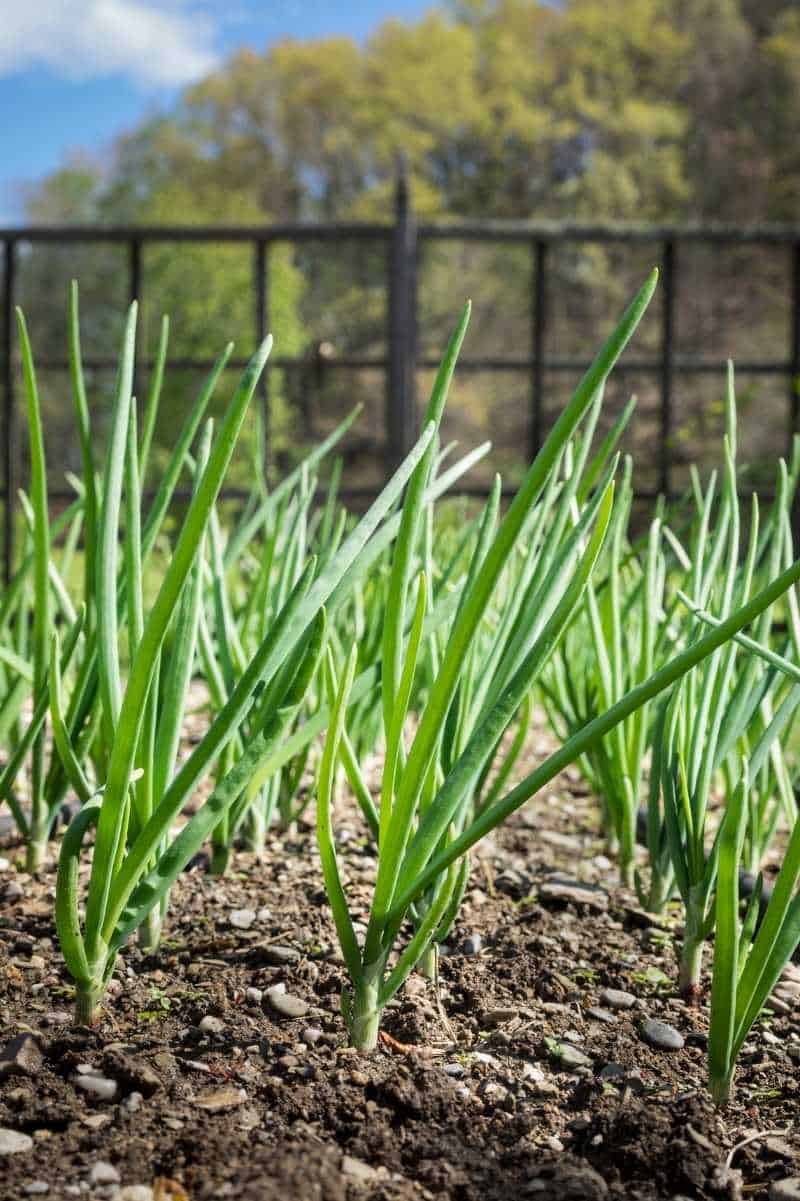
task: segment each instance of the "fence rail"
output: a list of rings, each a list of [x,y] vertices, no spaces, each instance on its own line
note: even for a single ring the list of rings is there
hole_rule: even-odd
[[[588,367],[588,359],[548,354],[549,250],[558,243],[645,244],[656,246],[661,270],[661,318],[658,353],[653,357],[624,359],[616,368],[618,373],[649,374],[659,381],[657,488],[642,495],[671,494],[674,377],[719,373],[725,362],[675,353],[676,248],[683,243],[780,246],[790,255],[790,315],[785,358],[737,362],[738,371],[752,375],[783,376],[786,380],[786,452],[800,421],[800,226],[735,227],[727,226],[614,226],[496,221],[416,222],[403,176],[398,182],[393,222],[278,223],[267,226],[61,226],[0,228],[4,262],[0,335],[1,410],[4,573],[8,580],[14,566],[15,500],[20,482],[19,423],[13,314],[20,247],[33,244],[67,245],[107,243],[128,247],[128,297],[141,300],[144,292],[142,249],[153,243],[249,244],[253,255],[253,333],[260,340],[271,322],[268,271],[270,248],[279,243],[368,241],[386,246],[387,354],[379,356],[337,356],[320,363],[320,369],[373,368],[385,372],[384,416],[387,470],[397,463],[412,445],[418,424],[414,376],[419,368],[435,369],[439,362],[417,354],[417,265],[422,244],[449,241],[518,244],[530,249],[529,311],[530,353],[511,357],[465,357],[459,361],[460,372],[516,371],[528,376],[528,457],[535,455],[542,441],[545,372],[576,373]],[[277,356],[269,360],[260,393],[269,416],[269,371],[308,369],[307,356]],[[211,360],[175,356],[167,361],[173,369],[210,367]],[[86,357],[86,368],[114,368],[115,360]],[[67,369],[67,359],[40,358],[42,368]],[[140,358],[136,370],[146,369],[152,360]],[[231,359],[231,366],[243,364],[244,360]]]

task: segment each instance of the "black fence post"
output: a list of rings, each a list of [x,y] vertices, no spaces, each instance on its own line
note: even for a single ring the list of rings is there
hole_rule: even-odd
[[[660,365],[660,426],[658,488],[665,496],[669,496],[671,489],[671,456],[674,354],[674,292],[675,244],[673,239],[667,239],[663,246],[661,273],[662,309]]]
[[[255,243],[254,266],[255,301],[255,331],[256,341],[259,346],[268,333],[269,310],[268,277],[268,251],[266,239],[258,238]],[[262,413],[261,435],[262,443],[260,449],[266,487],[266,479],[268,463],[270,430],[270,411],[269,364],[267,364],[259,382],[258,391],[261,399]]]
[[[401,162],[396,186],[395,221],[392,231],[389,256],[388,361],[386,404],[386,451],[387,467],[390,472],[405,456],[413,444],[417,422],[415,392],[416,346],[416,279],[417,237],[416,224],[411,205],[406,166]]]
[[[793,241],[791,245],[790,338],[789,356],[788,409],[787,463],[791,463],[795,435],[799,433],[800,415],[800,241]],[[800,542],[800,498],[796,493],[792,504],[791,523],[795,555]]]
[[[129,303],[138,302],[138,312],[137,334],[135,350],[133,386],[134,397],[138,397],[140,406],[143,399],[140,394],[140,387],[141,383],[139,365],[141,342],[142,316],[142,244],[140,238],[132,237],[129,244]]]
[[[142,243],[140,238],[132,237],[129,246],[129,298],[131,302],[141,300],[142,284]]]
[[[791,461],[793,443],[795,434],[799,433],[800,415],[800,241],[794,241],[791,250],[791,290],[790,345],[789,360],[790,364],[787,461]]]
[[[3,516],[4,546],[4,583],[9,584],[14,569],[15,549],[15,502],[17,486],[19,456],[18,451],[17,418],[14,393],[13,334],[14,313],[15,241],[8,237],[4,243],[4,291],[2,340],[4,385],[3,408],[4,511]]]
[[[533,257],[532,294],[532,365],[530,381],[530,402],[529,459],[531,463],[540,449],[542,438],[544,361],[544,350],[546,319],[546,273],[547,243],[541,239],[536,239],[532,244]]]

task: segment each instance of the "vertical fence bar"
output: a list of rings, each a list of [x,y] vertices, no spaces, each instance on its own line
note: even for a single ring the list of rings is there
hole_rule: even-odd
[[[671,490],[671,442],[673,423],[674,307],[675,246],[674,239],[667,239],[663,245],[661,272],[662,316],[661,330],[660,403],[659,488],[662,493],[668,496]]]
[[[794,437],[799,432],[800,418],[800,241],[794,241],[791,246],[791,287],[790,298],[791,302],[788,395],[788,417],[787,462],[791,463]],[[795,552],[800,541],[800,497],[796,494],[792,503],[791,521]]]
[[[406,168],[401,164],[396,187],[395,222],[392,232],[388,260],[389,279],[388,330],[388,361],[386,404],[386,448],[387,467],[390,472],[404,457],[413,443],[416,427],[415,377],[416,359],[416,278],[417,239],[416,224],[411,208]]]
[[[269,284],[268,277],[269,261],[267,239],[260,237],[255,240],[254,257],[255,313],[254,312],[256,344],[260,344],[267,335],[269,321]],[[264,486],[266,487],[269,456],[270,422],[270,374],[268,362],[261,376],[258,387],[258,392],[261,402],[261,458]]]
[[[132,237],[129,244],[129,298],[131,302],[141,300],[142,286],[142,240],[138,237]]]
[[[791,247],[791,300],[789,361],[790,367],[789,390],[787,461],[791,459],[792,447],[794,435],[799,432],[800,418],[800,241],[794,241]]]
[[[139,237],[131,237],[129,244],[129,303],[136,301],[139,305],[139,329],[141,329],[142,269],[142,244]],[[138,397],[141,404],[140,389],[140,374],[138,364],[141,338],[137,336],[134,363],[134,377],[133,382],[134,396]]]
[[[547,243],[541,239],[537,239],[532,242],[532,273],[531,290],[532,314],[531,343],[532,364],[530,376],[530,404],[529,459],[533,460],[540,449],[542,437],[544,361],[544,349],[546,325],[546,295]]]
[[[3,435],[4,487],[3,494],[4,574],[5,584],[9,583],[14,570],[15,548],[15,502],[18,472],[18,437],[14,387],[13,337],[15,270],[16,266],[15,243],[11,237],[4,241],[4,288],[2,342],[3,362]]]

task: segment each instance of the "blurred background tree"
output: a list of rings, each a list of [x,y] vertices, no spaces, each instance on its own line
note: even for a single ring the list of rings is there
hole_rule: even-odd
[[[186,90],[173,110],[148,119],[120,140],[105,161],[72,160],[30,192],[27,210],[32,221],[129,222],[250,222],[274,220],[391,219],[398,152],[407,157],[415,212],[423,219],[518,218],[593,221],[760,223],[797,220],[800,195],[800,144],[795,133],[800,93],[800,11],[786,0],[450,0],[415,23],[386,20],[363,45],[342,37],[243,49],[214,74]],[[275,246],[270,257],[270,316],[281,354],[296,355],[324,341],[340,354],[379,355],[385,352],[385,250],[379,244]],[[788,284],[785,263],[758,248],[715,254],[700,246],[683,257],[677,350],[681,353],[765,357],[773,344],[785,356]],[[424,249],[419,276],[422,352],[435,354],[466,289],[477,302],[469,349],[475,354],[523,354],[528,350],[530,261],[527,248],[443,243]],[[144,338],[152,350],[161,309],[173,315],[173,354],[210,354],[231,336],[245,353],[253,341],[251,262],[246,248],[163,246],[146,252]],[[649,254],[570,243],[553,254],[551,330],[562,354],[589,351],[605,321],[647,267]],[[90,342],[99,353],[111,352],[126,285],[118,249],[78,247],[68,251],[36,250],[26,258],[22,290],[44,338],[58,336],[69,274],[82,279]],[[454,431],[468,441],[490,432],[499,446],[492,468],[521,469],[519,420],[507,414],[524,414],[526,380],[510,375],[466,376],[460,384]],[[313,402],[325,427],[357,398],[368,400],[365,429],[380,429],[381,372],[330,372]],[[676,435],[697,455],[699,438],[715,444],[719,381],[681,381],[683,412]],[[276,378],[274,446],[286,450],[297,435],[298,387]],[[182,408],[181,379],[175,381],[163,439]],[[641,380],[644,420],[656,401],[653,380]],[[642,343],[656,345],[656,313]],[[552,408],[559,405],[562,379],[553,379]]]

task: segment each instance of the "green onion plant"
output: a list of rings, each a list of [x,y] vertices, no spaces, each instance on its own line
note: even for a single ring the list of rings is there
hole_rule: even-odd
[[[387,729],[378,829],[378,865],[366,935],[359,945],[340,875],[333,833],[331,804],[335,771],[345,742],[347,705],[355,674],[355,652],[340,671],[320,772],[317,814],[317,830],[325,884],[350,982],[342,994],[342,1009],[352,1045],[366,1051],[376,1046],[381,1012],[428,949],[458,896],[464,859],[472,847],[570,763],[720,647],[774,602],[800,575],[800,562],[779,577],[595,718],[509,792],[466,819],[474,783],[576,610],[598,556],[612,515],[613,483],[603,482],[596,517],[579,554],[569,560],[562,591],[539,634],[441,782],[430,783],[439,744],[469,656],[469,650],[498,581],[534,504],[545,493],[555,465],[633,332],[655,288],[654,275],[635,298],[548,437],[463,594],[436,677],[407,748],[403,736],[408,703],[423,634],[427,588],[424,575],[411,576],[417,497],[424,484],[425,459],[408,489],[395,555],[394,578],[408,584],[392,599],[397,617],[388,635],[397,669],[383,692]],[[428,417],[438,423],[444,392],[435,386]],[[406,919],[414,930],[399,956],[393,957],[397,940]],[[406,598],[413,600],[413,614],[408,639],[403,639]]]

